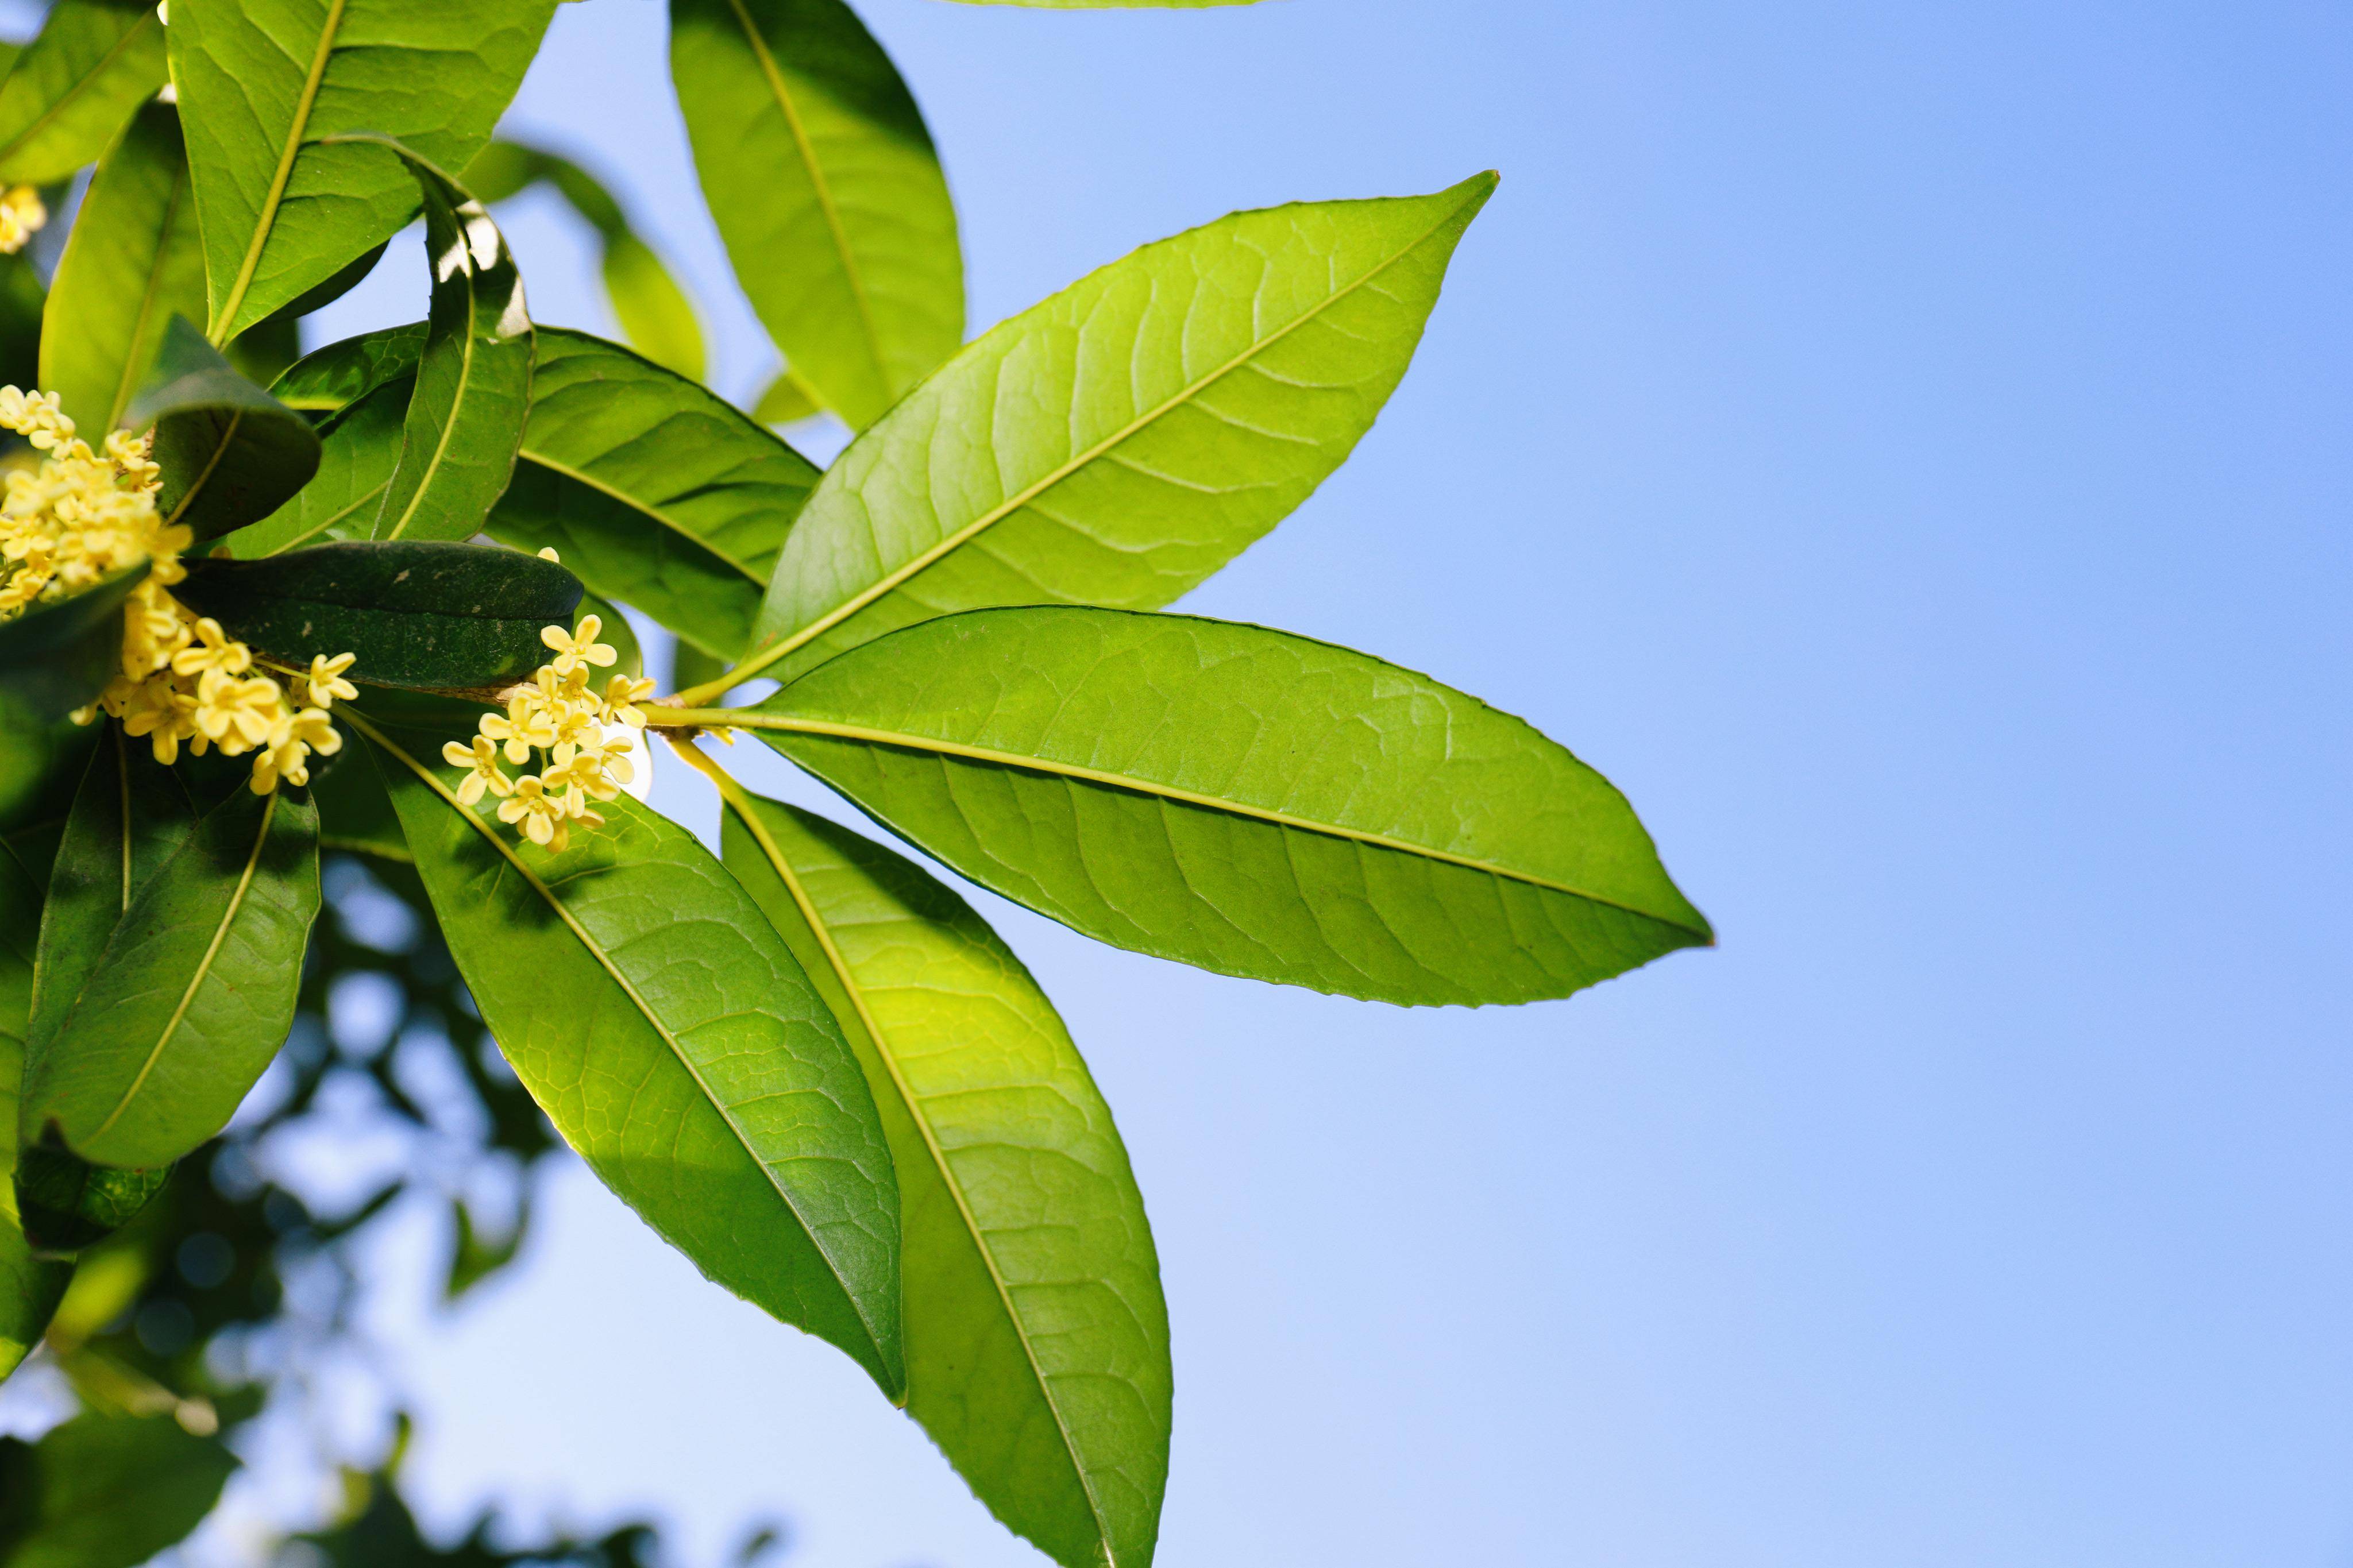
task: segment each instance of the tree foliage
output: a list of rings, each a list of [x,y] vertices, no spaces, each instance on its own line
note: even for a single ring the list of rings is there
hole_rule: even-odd
[[[744,293],[788,367],[743,409],[707,387],[700,313],[610,189],[572,159],[492,134],[548,26],[555,0],[59,0],[0,85],[0,249],[46,212],[40,190],[96,165],[52,279],[0,260],[0,348],[58,402],[0,399],[0,421],[27,437],[0,543],[0,1373],[43,1342],[87,1408],[37,1442],[0,1445],[0,1564],[138,1563],[197,1524],[236,1463],[223,1441],[348,1322],[347,1240],[401,1201],[448,1207],[454,1297],[510,1261],[528,1216],[530,1164],[565,1146],[711,1279],[846,1352],[919,1424],[999,1520],[1069,1566],[1150,1563],[1166,1481],[1175,1384],[1155,1246],[1114,1118],[1050,999],[979,913],[917,860],[840,823],[751,794],[702,741],[753,734],[933,862],[1102,942],[1221,973],[1412,1006],[1556,999],[1712,936],[1621,794],[1560,742],[1430,676],[1289,633],[1166,612],[1306,500],[1368,433],[1410,363],[1493,174],[1433,192],[1244,211],[1137,249],[967,342],[956,216],[915,96],[844,0],[672,0],[670,66],[702,188]],[[338,1083],[364,1084],[417,1154],[371,1201],[325,1214],[264,1175],[257,1151]],[[537,184],[586,218],[627,345],[535,321],[491,206]],[[295,320],[348,288],[421,216],[429,313],[290,358]],[[480,1531],[453,1553],[423,1541],[390,1479],[395,1458],[310,1546],[333,1563],[518,1562]],[[725,803],[715,848],[635,798],[655,735]],[[393,1042],[353,1047],[327,1026],[334,989],[358,976],[395,995]],[[624,610],[676,635],[681,689],[654,697]],[[822,470],[774,431],[824,411],[855,437]],[[530,1560],[634,1564],[644,1533],[531,1548]],[[286,1282],[324,1270],[327,1306],[296,1309]],[[723,699],[758,675],[781,684],[745,707]]]

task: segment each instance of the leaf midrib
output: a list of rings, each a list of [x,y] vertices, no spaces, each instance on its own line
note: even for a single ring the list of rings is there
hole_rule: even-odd
[[[130,340],[130,351],[122,365],[105,426],[110,431],[118,426],[132,400],[143,356],[140,351],[161,292],[162,281],[171,260],[171,244],[182,202],[189,188],[190,179],[185,155],[175,174],[159,233],[159,245],[148,271]]]
[[[889,371],[861,271],[852,252],[828,181],[776,60],[742,0],[727,0],[780,109],[808,174],[856,307],[857,317],[873,363],[876,380],[887,400],[891,393]]]
[[[31,121],[24,131],[0,149],[0,163],[16,154],[31,140],[92,89],[149,25],[157,23],[156,13],[152,8],[116,41],[91,69],[76,80],[69,89]]]
[[[707,551],[757,586],[765,586],[765,578],[709,540],[666,515],[661,510],[570,465],[531,450],[527,443],[518,453],[522,458],[607,496],[638,512],[668,530]]]
[[[162,526],[168,528],[178,523],[203,491],[233,444],[246,413],[243,407],[233,410],[228,423],[222,432],[203,468],[186,489]]]
[[[442,782],[376,726],[346,706],[337,710],[374,743],[397,759],[483,838],[558,916],[586,950],[621,989],[691,1079],[807,1237],[865,1330],[879,1362],[887,1363],[880,1340],[860,1300],[818,1241],[818,1233],[793,1197],[750,1143],[745,1133],[674,1035],[565,903],[480,815],[467,808]]]
[[[919,734],[750,710],[672,710],[680,718],[700,720],[714,727],[733,726],[801,733],[940,754],[988,764],[1077,780],[1261,821],[1285,828],[1349,840],[1371,847],[1450,864],[1621,910],[1709,940],[1708,933],[1670,916],[1563,882],[1492,862],[1338,824],[1318,822],[1280,811],[1185,789],[1156,781],[1042,757],[967,745]]]
[[[297,102],[294,117],[240,268],[211,334],[216,347],[227,341],[265,247],[303,140],[346,5],[346,0],[330,0],[316,50]]]
[[[1253,341],[1248,347],[1093,445],[1062,462],[1008,499],[998,503],[806,626],[786,636],[765,655],[746,660],[742,669],[747,678],[797,651],[866,608],[1005,518],[1018,513],[1043,494],[1151,426],[1354,294],[1419,248],[1472,198],[1466,198],[1450,207],[1419,235],[1379,263],[1268,336]]]
[[[281,797],[275,790],[269,796],[248,857],[206,950],[194,971],[180,1000],[147,1057],[115,1107],[85,1141],[93,1141],[103,1136],[131,1106],[166,1050],[201,987],[209,976],[230,928],[245,905]]]
[[[1117,1562],[1110,1525],[1063,1411],[1039,1364],[1029,1330],[1015,1306],[1008,1282],[935,1135],[866,1000],[864,991],[839,950],[829,927],[740,785],[687,742],[674,749],[711,776],[784,883],[818,942],[920,1134],[985,1267],[1044,1402],[1052,1415],[1066,1454],[1095,1521],[1097,1536],[1110,1564]]]
[[[432,452],[399,519],[389,532],[375,537],[396,541],[408,526],[443,462],[461,416],[474,366],[480,308],[476,287],[480,276],[476,267],[470,235],[467,231],[462,215],[442,196],[443,204],[448,206],[466,264],[465,296],[465,326],[457,382],[451,403]],[[397,461],[394,474],[387,479],[387,487],[400,477]],[[420,355],[418,374],[420,386],[424,357]]]

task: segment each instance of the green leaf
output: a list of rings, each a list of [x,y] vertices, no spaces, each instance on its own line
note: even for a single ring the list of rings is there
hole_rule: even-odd
[[[765,909],[833,1007],[869,1076],[900,1178],[903,1223],[908,1408],[1000,1520],[1070,1568],[1151,1561],[1167,1463],[1172,1388],[1166,1309],[1145,1207],[1112,1118],[1061,1021],[1019,960],[962,900],[910,861],[820,817],[723,785],[725,864]]]
[[[643,649],[635,631],[623,612],[617,605],[593,595],[584,595],[578,608],[578,616],[596,615],[603,623],[598,640],[616,649],[617,662],[606,674],[625,674],[634,678],[642,678],[645,665]]]
[[[756,399],[752,413],[757,422],[771,426],[791,425],[814,416],[824,411],[822,405],[807,384],[787,368],[779,371]]]
[[[1457,240],[1495,185],[1483,174],[1431,196],[1294,205],[1240,214],[1137,251],[987,333],[845,452],[812,496],[780,561],[763,609],[759,634],[782,679],[893,628],[958,610],[1011,604],[1076,603],[1123,608],[1157,608],[1189,590],[1285,517],[1347,456],[1407,369]]]
[[[843,656],[758,705],[764,737],[888,826],[972,879],[1099,940],[1222,972],[1404,1005],[1507,1003],[1565,995],[1679,948],[1711,942],[1709,925],[1674,887],[1631,809],[1609,782],[1526,724],[1425,677],[1345,649],[1259,627],[1188,617],[1063,607],[973,612],[913,627]]]
[[[56,326],[44,333],[38,385],[59,395],[63,408],[91,439],[120,426],[153,363],[168,323],[178,314],[200,319],[205,307],[203,260],[176,108],[156,101],[142,107],[100,163],[72,226],[56,272],[44,321]]]
[[[899,1302],[899,1202],[884,1137],[859,1066],[824,1003],[750,898],[687,831],[624,797],[602,805],[606,827],[575,833],[568,851],[553,856],[459,805],[445,781],[435,736],[389,735],[363,721],[450,949],[487,1024],[532,1095],[605,1182],[712,1279],[847,1352],[894,1397],[904,1385]]]
[[[376,389],[413,378],[422,359],[428,326],[423,321],[380,329],[324,346],[303,357],[271,385],[270,394],[287,405],[305,412],[326,413],[343,409]]]
[[[46,285],[29,256],[20,253],[0,258],[0,384],[27,387],[41,386],[39,376],[40,330],[46,303]]]
[[[552,546],[594,592],[635,606],[706,651],[731,658],[743,652],[766,582],[792,522],[818,479],[818,470],[791,447],[705,389],[618,347],[583,333],[547,328],[539,332],[530,417],[515,479],[490,520],[492,535],[524,551]]]
[[[328,416],[315,426],[322,449],[317,474],[294,498],[268,517],[231,534],[226,542],[233,555],[249,560],[307,545],[367,538],[401,454],[413,380],[398,380],[370,389],[354,403]]]
[[[601,268],[608,300],[626,340],[648,359],[693,381],[703,378],[706,358],[701,326],[689,297],[660,259],[630,226],[622,208],[605,185],[574,162],[545,150],[502,139],[491,143],[465,171],[466,183],[485,204],[495,205],[543,182],[561,195],[597,233]]]
[[[173,76],[183,105],[206,257],[210,338],[222,342],[325,280],[406,225],[418,209],[415,186],[385,136],[444,169],[461,169],[487,142],[537,48],[554,0],[175,0],[169,31]]]
[[[37,602],[15,618],[0,622],[0,702],[37,721],[59,717],[95,700],[118,668],[122,638],[122,606],[129,595],[148,574],[143,562],[68,598]]]
[[[955,215],[921,111],[886,55],[842,0],[671,0],[671,68],[703,192],[747,298],[789,363],[854,429],[869,424],[959,346],[964,328],[963,282]]]
[[[317,811],[304,792],[289,786],[261,797],[241,789],[205,814],[188,840],[139,887],[78,991],[69,995],[52,983],[50,919],[45,917],[38,990],[26,1063],[19,1134],[26,1146],[52,1132],[74,1153],[95,1163],[146,1171],[167,1165],[220,1130],[274,1055],[291,1023],[306,939],[320,905]]]
[[[427,254],[432,286],[428,327],[406,416],[403,452],[379,508],[372,536],[383,540],[460,540],[477,533],[511,478],[530,402],[533,349],[521,277],[503,238],[480,205],[438,171],[404,150],[403,156],[423,194]]]
[[[222,353],[237,373],[257,384],[267,384],[280,375],[301,357],[300,323],[297,317],[281,310],[241,333],[226,345]]]
[[[320,464],[320,441],[309,422],[238,374],[185,318],[174,315],[164,327],[150,379],[125,412],[122,421],[135,430],[153,426],[153,457],[162,470],[156,503],[167,524],[186,524],[200,542],[269,515],[307,484]]]
[[[195,1436],[168,1417],[92,1413],[74,1417],[31,1444],[15,1437],[0,1439],[0,1563],[8,1568],[134,1568],[186,1537],[212,1509],[238,1461],[217,1438]]]
[[[18,1099],[34,965],[48,867],[35,865],[5,837],[0,837],[0,1173],[8,1179],[0,1181],[0,1379],[5,1379],[40,1340],[72,1275],[70,1265],[37,1257],[23,1233],[14,1194]]]
[[[311,762],[311,792],[321,815],[321,851],[344,851],[404,864],[415,863],[380,776],[362,747],[350,747],[333,758]]]
[[[45,1137],[43,1142],[20,1149],[14,1176],[14,1194],[27,1247],[35,1259],[49,1261],[68,1258],[111,1236],[136,1217],[169,1180],[173,1168],[124,1169],[92,1163],[61,1146],[55,1137]],[[62,1302],[51,1310],[71,1317],[75,1309]]]
[[[25,49],[0,87],[0,184],[45,184],[64,180],[98,157],[139,104],[160,89],[165,80],[165,37],[153,5],[116,0],[59,0],[51,7],[39,36]]]
[[[174,592],[182,603],[285,663],[303,668],[315,655],[356,654],[348,679],[388,686],[436,689],[490,688],[523,679],[549,656],[540,636],[550,624],[570,626],[581,594],[577,578],[557,564],[511,550],[447,542],[353,542],[323,545],[256,560],[215,559],[187,562],[188,576]]]

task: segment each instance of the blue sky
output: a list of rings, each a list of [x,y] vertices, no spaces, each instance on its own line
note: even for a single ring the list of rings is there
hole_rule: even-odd
[[[976,331],[1134,246],[1245,205],[1430,190],[1493,165],[1504,184],[1466,239],[1414,369],[1347,469],[1186,606],[1366,647],[1526,715],[1625,787],[1723,942],[1563,1003],[1518,1009],[1398,1011],[1206,975],[1101,948],[978,894],[1060,1004],[1128,1138],[1163,1253],[1180,1392],[1162,1564],[2341,1564],[2353,1561],[2353,1042],[2346,994],[2353,521],[2353,11],[2336,4],[1704,5],[1694,0],[1298,0],[1220,13],[1075,15],[860,0],[924,104],[961,208]],[[659,1509],[707,1563],[756,1515],[792,1521],[798,1568],[1035,1564],[845,1360],[707,1286],[576,1167],[554,1178],[528,1264],[427,1334],[396,1327],[422,1419],[413,1472],[429,1519],[454,1530],[483,1501],[581,1522]],[[769,359],[694,197],[653,0],[566,5],[511,124],[609,172],[707,306],[722,390],[748,393]],[[540,320],[606,326],[572,221],[528,200],[509,219]],[[395,259],[329,321],[334,333],[421,313],[423,277]],[[661,799],[707,826],[709,794],[672,764]],[[828,797],[751,758],[751,775],[813,805]]]

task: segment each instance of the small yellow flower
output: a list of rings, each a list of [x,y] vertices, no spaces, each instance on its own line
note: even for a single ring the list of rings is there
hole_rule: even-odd
[[[264,746],[256,754],[248,786],[254,795],[267,795],[274,791],[281,781],[300,786],[309,783],[307,765],[310,751],[303,742],[290,740],[281,744]]]
[[[560,557],[555,548],[550,546],[541,548],[536,553],[539,558],[554,563],[560,563]]]
[[[355,653],[347,652],[332,657],[314,656],[307,680],[311,702],[321,708],[328,707],[333,700],[355,699],[358,695],[357,687],[342,678],[355,661]]]
[[[582,617],[575,631],[568,635],[559,626],[551,626],[542,629],[542,641],[558,655],[552,667],[558,675],[567,675],[585,663],[601,668],[613,666],[619,657],[615,647],[596,641],[602,629],[602,619],[594,614]]]
[[[511,698],[505,715],[487,714],[479,722],[480,734],[493,741],[502,741],[507,762],[519,765],[528,762],[533,748],[547,749],[557,743],[555,719],[547,710],[540,692],[527,690]]]
[[[48,215],[36,188],[28,184],[18,184],[0,195],[0,254],[13,254],[21,250],[33,234],[46,226]]]
[[[228,638],[219,623],[210,616],[199,618],[194,625],[195,643],[182,648],[170,658],[174,673],[183,676],[196,676],[214,669],[231,676],[241,675],[252,666],[251,651],[244,643]]]
[[[513,794],[501,801],[496,813],[501,822],[520,826],[525,837],[534,843],[560,853],[568,844],[569,824],[562,798],[548,793],[543,780],[536,775],[525,775],[517,780]]]
[[[220,745],[226,754],[237,755],[269,740],[283,706],[283,695],[277,684],[265,676],[240,680],[217,669],[209,669],[199,678],[194,717],[195,728],[205,739]]]
[[[461,805],[470,805],[480,800],[485,792],[502,798],[513,792],[514,784],[498,767],[500,753],[496,742],[486,735],[477,735],[470,746],[455,742],[446,742],[442,753],[448,765],[470,770],[454,793]]]
[[[634,730],[642,729],[647,721],[645,713],[636,705],[638,699],[649,695],[656,689],[656,683],[649,679],[635,679],[617,673],[608,681],[601,710],[601,716],[606,721],[623,724]]]

